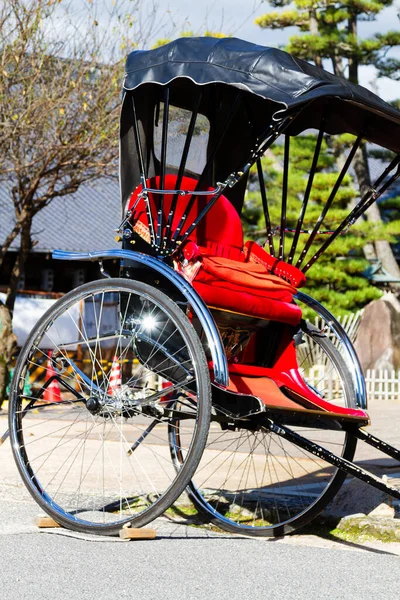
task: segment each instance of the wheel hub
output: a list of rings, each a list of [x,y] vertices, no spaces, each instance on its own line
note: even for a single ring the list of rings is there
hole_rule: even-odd
[[[86,407],[89,412],[94,415],[98,414],[101,411],[103,404],[98,397],[94,397],[92,396],[87,399],[86,403]]]
[[[161,418],[164,413],[164,409],[156,402],[147,401],[147,389],[138,389],[134,390],[125,385],[113,391],[112,395],[96,396],[90,396],[86,402],[86,408],[91,414],[106,418],[117,417],[131,418],[142,413]]]

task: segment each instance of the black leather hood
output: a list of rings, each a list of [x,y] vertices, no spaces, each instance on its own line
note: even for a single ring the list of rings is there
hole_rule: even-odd
[[[324,99],[337,99],[330,109],[331,127],[332,132],[346,131],[346,112],[354,113],[350,106],[357,106],[358,110],[367,111],[399,126],[395,130],[382,126],[387,131],[379,133],[377,142],[396,151],[400,150],[400,112],[363,87],[349,82],[307,62],[296,58],[281,50],[258,45],[235,38],[222,38],[199,37],[195,38],[181,38],[156,49],[143,51],[134,51],[127,58],[124,90],[132,90],[145,83],[150,83],[164,85],[178,78],[186,78],[198,85],[220,83],[240,89],[276,104],[276,111],[291,110],[314,101],[320,104]],[[298,130],[315,125],[303,119],[296,121]]]
[[[134,132],[133,103],[135,108],[145,170],[148,177],[159,174],[160,166],[154,150],[154,131],[158,112],[168,90],[170,105],[190,111],[197,110],[209,120],[210,135],[207,151],[209,157],[212,147],[216,148],[204,185],[213,186],[218,181],[224,181],[231,173],[242,169],[259,143],[264,139],[273,125],[289,114],[292,118],[284,133],[296,135],[308,129],[321,130],[327,134],[349,133],[396,152],[400,153],[400,113],[373,93],[277,49],[264,47],[233,38],[216,39],[199,37],[178,39],[164,46],[151,50],[132,52],[127,59],[120,127],[120,171],[121,195],[123,206],[139,182],[141,174]],[[247,179],[243,178],[234,186],[226,190],[225,194],[240,213],[242,207]],[[228,125],[224,122],[234,106],[236,111]]]

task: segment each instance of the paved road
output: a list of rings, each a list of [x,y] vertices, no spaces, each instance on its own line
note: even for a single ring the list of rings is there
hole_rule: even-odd
[[[377,544],[373,547],[357,544],[324,540],[314,536],[297,535],[280,540],[254,540],[216,533],[161,519],[156,522],[157,540],[144,542],[126,542],[116,538],[111,539],[77,534],[63,530],[39,531],[33,524],[39,510],[20,483],[14,465],[4,457],[10,453],[5,444],[0,450],[0,599],[30,599],[36,596],[44,600],[93,600],[135,598],[156,600],[189,599],[194,598],[220,600],[285,598],[290,599],[377,600],[398,597],[400,586],[400,544]],[[374,432],[399,445],[398,428],[399,405],[371,407],[373,414]],[[374,464],[378,456],[372,449],[360,452],[359,459]]]
[[[246,598],[267,600],[274,598],[320,600],[324,598],[346,600],[377,600],[398,597],[400,582],[400,544],[376,545],[372,548],[356,544],[332,542],[313,536],[296,535],[283,540],[249,539],[211,532],[162,519],[156,521],[157,539],[153,541],[125,541],[78,534],[64,530],[39,531],[33,524],[39,510],[20,485],[10,484],[9,480],[0,484],[0,599],[30,600],[35,597],[45,600],[84,600],[133,599],[148,600],[204,599],[233,600]]]
[[[296,537],[290,541],[252,540],[215,534],[205,538],[203,532],[191,528],[189,532],[185,526],[159,527],[159,538],[153,541],[138,542],[109,541],[99,537],[96,541],[72,538],[62,534],[34,532],[30,524],[24,534],[21,530],[21,523],[31,510],[18,505],[19,532],[9,530],[0,535],[1,570],[0,577],[1,598],[55,600],[93,600],[114,599],[169,600],[197,598],[207,600],[266,599],[273,598],[320,600],[325,598],[347,600],[385,600],[398,597],[400,578],[400,557],[392,555],[389,548],[376,552],[359,551],[350,545],[338,545],[334,547],[318,547]]]

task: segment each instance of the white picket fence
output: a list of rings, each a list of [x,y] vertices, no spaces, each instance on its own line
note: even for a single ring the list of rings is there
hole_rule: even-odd
[[[366,381],[367,395],[368,400],[400,400],[400,370],[372,370],[368,369],[365,378]]]
[[[338,315],[337,319],[342,326],[345,331],[352,342],[354,343],[357,335],[360,324],[362,313],[362,311],[357,311],[359,312],[349,314],[342,317]],[[317,328],[321,330],[326,329],[327,336],[329,334],[329,327],[326,327],[326,321],[320,317],[316,316],[313,323]]]
[[[304,371],[304,377],[308,384],[309,384],[316,390],[323,392],[323,396],[325,400],[339,404],[344,406],[343,386],[341,381],[338,376],[337,371],[331,368],[331,365],[321,364],[317,364]]]
[[[305,364],[304,375],[307,381],[316,388],[324,390],[324,397],[329,401],[338,401],[341,395],[340,391],[341,386],[336,374],[327,368],[327,358],[322,351],[320,347],[308,338],[305,342],[304,349],[300,346],[298,351],[305,356],[309,357],[309,368]],[[365,377],[368,400],[387,400],[392,401],[396,400],[400,401],[400,370],[370,369],[366,371]],[[358,312],[338,319],[353,343],[357,336],[361,318],[361,312]],[[321,330],[325,330],[326,334],[338,348],[340,350],[336,336],[330,334],[330,327],[320,318],[316,317],[313,324]]]
[[[400,400],[400,370],[367,370],[365,378],[367,393],[367,397],[369,401],[378,400],[389,401]],[[326,368],[325,364],[317,364],[305,372],[304,375],[308,383],[318,389],[323,389],[325,399],[332,402],[342,399],[342,387],[336,372]]]
[[[310,337],[304,336],[301,344],[297,348],[299,364],[303,366],[304,371],[307,372],[307,378],[311,378],[312,381],[317,381],[323,376],[320,370],[328,361],[328,357],[321,346]],[[362,314],[360,310],[359,312],[344,316],[337,319],[345,330],[351,341],[354,343],[359,327]],[[323,331],[325,335],[329,338],[335,347],[341,352],[341,342],[332,329],[329,323],[320,317],[316,317],[312,323],[319,331]]]

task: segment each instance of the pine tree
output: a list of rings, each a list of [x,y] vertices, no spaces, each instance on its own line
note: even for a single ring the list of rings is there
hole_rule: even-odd
[[[400,79],[400,60],[387,56],[387,51],[400,45],[400,32],[395,30],[382,34],[378,33],[367,39],[359,39],[357,28],[358,22],[362,20],[374,20],[383,9],[394,5],[394,0],[344,0],[340,1],[320,0],[269,0],[269,4],[274,7],[283,7],[294,3],[294,9],[268,13],[258,18],[256,22],[260,27],[270,29],[280,29],[291,26],[297,26],[303,34],[291,36],[286,51],[305,60],[314,61],[317,66],[322,66],[322,59],[329,59],[332,63],[333,73],[346,78],[357,84],[359,75],[358,68],[362,65],[375,65],[378,71],[377,76]],[[346,64],[349,68],[346,75]]]
[[[394,241],[396,235],[400,234],[400,222],[396,221],[385,227],[381,224],[360,221],[335,241],[313,266],[307,274],[307,283],[304,291],[322,303],[336,315],[344,315],[360,309],[370,301],[379,297],[382,293],[362,275],[370,264],[363,256],[363,248],[367,240],[379,239],[383,234],[382,229],[386,228],[384,235]],[[295,264],[308,236],[329,196],[338,175],[336,162],[337,148],[354,144],[354,137],[349,135],[324,137],[312,190],[302,228],[306,233],[301,234],[293,262]],[[296,227],[312,161],[317,136],[311,133],[291,138],[288,180],[287,209],[287,230],[295,229]],[[275,252],[277,251],[282,201],[284,144],[276,143],[262,159],[262,165],[268,200],[269,213],[272,225],[277,228],[275,234]],[[263,243],[266,238],[265,224],[255,170],[253,169],[244,212],[245,232],[247,237]],[[348,213],[348,205],[358,196],[352,175],[347,174],[323,223],[323,231],[333,231]],[[306,256],[310,258],[325,240],[327,234],[320,233]],[[285,257],[288,257],[294,234],[288,232],[285,237]],[[388,211],[397,206],[395,198],[391,204],[385,206]]]
[[[291,37],[285,50],[298,57],[313,62],[318,66],[326,65],[328,59],[331,63],[332,69],[335,74],[346,78],[354,83],[359,83],[359,68],[363,65],[375,65],[378,77],[390,77],[400,80],[400,60],[387,54],[392,49],[400,46],[400,31],[394,30],[383,34],[377,33],[366,39],[359,39],[357,27],[361,20],[375,20],[381,11],[393,5],[393,0],[345,0],[341,1],[327,0],[269,0],[269,5],[282,10],[268,13],[258,18],[256,22],[260,27],[268,29],[279,29],[291,26],[297,26],[301,33]],[[384,230],[381,226],[382,221],[378,206],[374,205],[367,211],[367,219],[382,231],[382,239],[376,239],[372,249],[372,256],[381,260],[383,265],[392,275],[400,277],[400,269],[395,259]],[[355,168],[360,194],[362,195],[371,182],[368,166],[367,148],[364,144],[358,153]],[[284,9],[293,4],[294,8]]]

